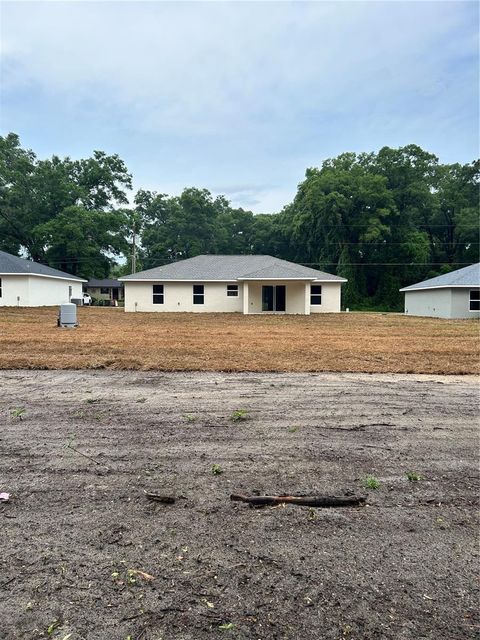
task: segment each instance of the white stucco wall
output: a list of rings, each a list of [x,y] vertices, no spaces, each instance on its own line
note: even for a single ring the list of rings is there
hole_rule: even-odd
[[[204,284],[204,305],[193,305],[193,282],[164,282],[160,281],[136,282],[125,281],[125,311],[176,312],[241,312],[243,308],[243,289],[241,284],[233,281],[229,283],[216,283],[200,282],[194,284]],[[154,284],[164,284],[164,304],[153,304],[153,288]],[[238,284],[238,297],[227,296],[227,284]]]
[[[2,296],[0,299],[0,306],[49,306],[56,305],[69,301],[69,286],[72,286],[72,298],[82,298],[82,283],[78,281],[54,278],[18,275],[6,276],[0,276],[2,280]],[[16,300],[19,295],[20,300]]]
[[[445,318],[452,318],[452,302],[451,289],[436,289],[413,291],[409,291],[405,292],[405,314],[410,315]]]
[[[0,298],[0,306],[28,306],[29,290],[29,277],[27,276],[0,275],[2,283],[2,294]],[[17,299],[19,297],[19,302]]]
[[[313,286],[320,284],[322,287],[322,294],[321,305],[311,305],[310,308],[311,313],[336,313],[341,311],[341,283],[337,282],[319,283],[321,282],[311,282]]]

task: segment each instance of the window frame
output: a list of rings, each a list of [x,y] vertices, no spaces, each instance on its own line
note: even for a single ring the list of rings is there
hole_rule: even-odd
[[[469,292],[469,312],[479,312],[480,310],[480,289],[470,289]],[[475,304],[477,308],[472,308],[472,303],[474,303]],[[472,294],[476,294],[473,297]]]
[[[2,298],[2,279],[0,276],[0,298]]]
[[[228,284],[226,285],[227,297],[238,297],[239,293],[239,289],[238,284]]]
[[[310,294],[310,305],[313,306],[321,306],[322,302],[322,285],[314,284],[311,285]],[[315,289],[316,291],[313,290]]]
[[[202,305],[204,304],[205,292],[205,288],[204,284],[194,284],[192,288],[193,302],[194,305]]]
[[[164,285],[162,284],[153,284],[152,287],[152,304],[156,305],[159,304],[164,304]],[[161,288],[161,291],[157,290]]]

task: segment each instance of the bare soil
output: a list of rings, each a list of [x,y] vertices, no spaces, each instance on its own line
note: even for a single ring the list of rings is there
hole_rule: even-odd
[[[414,317],[391,313],[363,313],[315,314],[308,316],[183,313],[125,313],[122,309],[106,308],[79,308],[80,327],[76,329],[60,329],[56,327],[57,308],[0,308],[0,369],[121,369],[165,371],[342,372],[460,374],[480,374],[480,323],[476,320],[446,320]]]
[[[326,374],[253,374],[66,371],[45,372],[3,371],[0,376],[0,490],[12,493],[11,501],[0,505],[1,555],[0,637],[4,640],[130,640],[276,639],[456,640],[479,637],[478,545],[478,381],[471,377]],[[257,509],[228,500],[231,493],[367,495],[367,507],[313,510],[292,505]],[[164,505],[146,500],[145,491],[175,496],[176,503]],[[378,490],[366,490],[362,484],[368,474],[381,481]],[[422,479],[410,483],[406,472],[416,472]],[[244,408],[244,418],[233,422],[231,415]],[[220,465],[222,473],[213,475],[211,465]]]

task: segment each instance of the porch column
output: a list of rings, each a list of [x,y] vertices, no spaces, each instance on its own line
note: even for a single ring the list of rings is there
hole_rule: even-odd
[[[244,281],[243,284],[243,314],[245,315],[249,313],[249,287],[248,282]]]
[[[308,282],[305,285],[305,315],[310,315],[310,300],[311,288],[311,284],[312,283]]]

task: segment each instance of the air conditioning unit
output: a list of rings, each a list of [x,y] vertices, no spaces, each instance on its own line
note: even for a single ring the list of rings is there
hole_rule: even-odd
[[[70,303],[64,303],[60,305],[58,318],[57,323],[58,327],[73,328],[78,327],[77,316],[77,308],[76,304]]]

